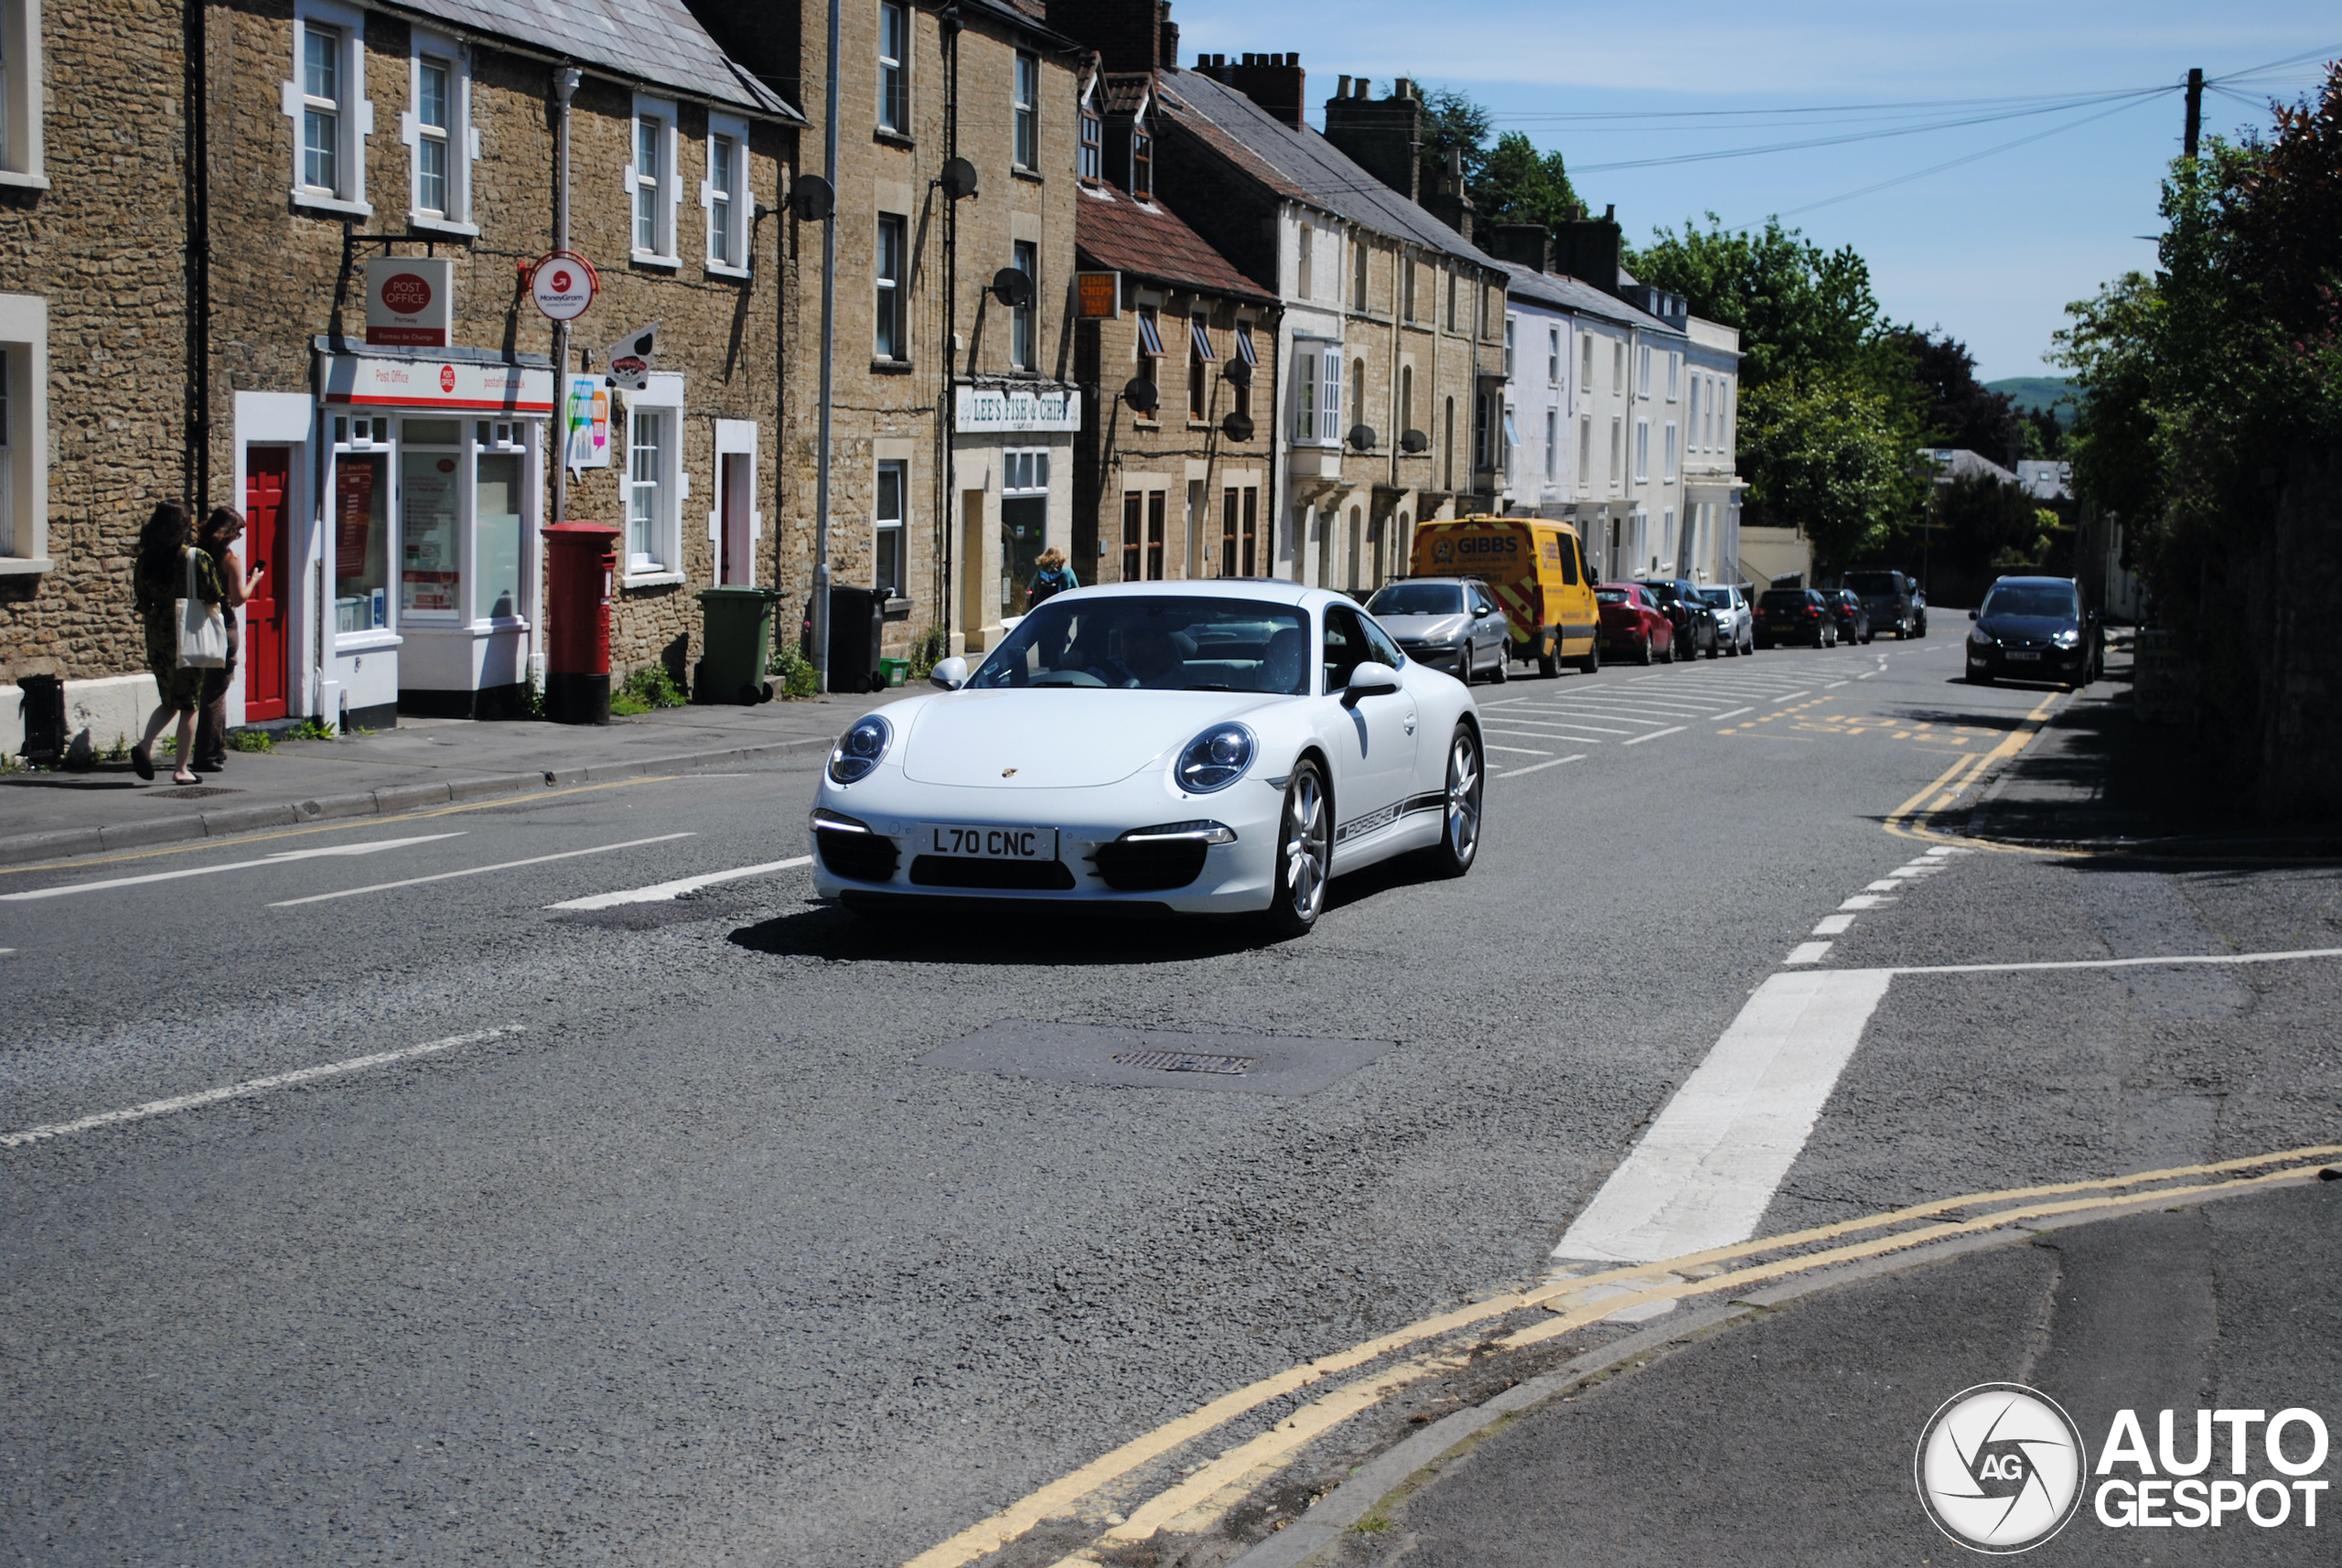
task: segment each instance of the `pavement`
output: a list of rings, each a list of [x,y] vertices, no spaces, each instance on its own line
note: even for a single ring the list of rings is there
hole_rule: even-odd
[[[392,730],[313,740],[279,740],[269,752],[230,752],[225,768],[189,788],[169,784],[167,736],[157,750],[157,780],[141,782],[127,761],[98,763],[89,769],[0,773],[0,865],[147,846],[345,817],[386,815],[503,794],[739,761],[833,739],[856,713],[902,694],[897,693],[772,702],[756,706],[693,705],[612,719],[608,726],[571,726],[539,721],[472,722],[407,717]]]
[[[2010,1338],[2050,1297],[2041,1260],[2143,1214],[2065,1229],[2041,1215],[1948,1238],[1903,1208],[2051,1185],[2119,1209],[2133,1174],[2342,1144],[2342,1066],[2333,1047],[2342,882],[2333,865],[2000,847],[1959,831],[2067,695],[1960,682],[1955,638],[1481,686],[1494,768],[1481,860],[1453,882],[1398,865],[1339,880],[1316,932],[1289,943],[1220,926],[866,920],[813,900],[802,857],[820,746],[775,744],[736,759],[0,866],[0,1563],[772,1563],[815,1568],[1208,1568],[1266,1550],[1456,1550],[1534,1564],[1610,1540],[1655,1559],[1793,1562],[1842,1517],[1848,1560],[1922,1561],[1945,1549],[1907,1492],[1914,1412],[2016,1370],[2086,1406],[2096,1373],[2058,1370],[2059,1343],[2107,1349],[2135,1330],[2068,1313],[2028,1369]],[[2123,1367],[2143,1406],[2176,1398],[2151,1369],[2184,1351],[2222,1397],[2283,1409],[2291,1359],[2331,1421],[2332,1266],[2316,1187],[2152,1197],[2208,1227],[2104,1277],[2107,1299],[2174,1304]],[[1008,1049],[1018,1031],[1139,1032],[1166,1050],[1244,1036],[1307,1060],[1283,1089],[1222,1092],[1192,1071],[1119,1082]],[[1713,1432],[1768,1444],[1746,1462],[1772,1481],[1771,1536],[1648,1483]],[[1417,1477],[1456,1443],[1440,1423],[1486,1411],[1476,1456],[1522,1444],[1490,1504]],[[1829,1227],[1894,1270],[1758,1304],[1821,1273],[1768,1247]],[[1625,1463],[1508,1435],[1597,1406]],[[1896,1386],[1853,1436],[1843,1368]],[[656,725],[591,736],[664,758],[682,750]],[[1771,1092],[1733,1107],[1733,1076],[1769,1051]],[[1520,1500],[1586,1475],[1566,1516]],[[797,721],[683,709],[666,723]],[[801,711],[807,738],[842,727],[835,709]],[[1953,1240],[1978,1250],[1904,1270]]]

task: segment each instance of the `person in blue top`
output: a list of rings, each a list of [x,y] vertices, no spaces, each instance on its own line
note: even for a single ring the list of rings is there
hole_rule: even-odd
[[[1037,569],[1028,587],[1026,611],[1036,608],[1057,594],[1080,585],[1075,574],[1068,564],[1062,552],[1053,546],[1043,552],[1037,563]]]

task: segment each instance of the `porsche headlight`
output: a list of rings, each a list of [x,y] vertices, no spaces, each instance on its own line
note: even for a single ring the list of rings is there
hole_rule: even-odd
[[[1256,756],[1256,743],[1251,731],[1240,724],[1219,725],[1196,737],[1181,753],[1174,771],[1181,789],[1192,793],[1213,792],[1233,783],[1243,775]]]
[[[867,776],[879,764],[891,742],[891,726],[883,717],[874,714],[858,720],[835,745],[826,770],[832,781],[841,785],[852,784]]]

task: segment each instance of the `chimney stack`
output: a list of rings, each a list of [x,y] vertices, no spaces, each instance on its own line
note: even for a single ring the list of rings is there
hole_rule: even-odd
[[[1556,225],[1554,236],[1554,269],[1575,277],[1615,296],[1618,296],[1621,234],[1612,204],[1600,220],[1577,218]]]
[[[1465,188],[1460,149],[1451,149],[1445,166],[1431,193],[1423,199],[1422,206],[1469,242],[1473,235],[1474,209]]]
[[[1117,74],[1133,74],[1176,68],[1177,27],[1168,20],[1171,6],[1165,0],[1046,0],[1048,25],[1100,52],[1102,70]]]
[[[1509,223],[1494,226],[1486,243],[1488,252],[1499,259],[1541,273],[1552,271],[1552,233],[1543,224]]]
[[[1297,53],[1288,54],[1244,54],[1240,64],[1230,67],[1225,80],[1280,122],[1295,130],[1303,127],[1305,99],[1305,74]]]
[[[1422,102],[1403,92],[1378,102],[1365,96],[1366,81],[1341,78],[1341,90],[1325,104],[1327,139],[1347,156],[1412,202],[1421,195]]]

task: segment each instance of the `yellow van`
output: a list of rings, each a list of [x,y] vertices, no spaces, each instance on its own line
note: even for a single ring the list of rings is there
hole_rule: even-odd
[[[1538,518],[1484,515],[1425,522],[1416,530],[1409,575],[1415,577],[1458,576],[1485,580],[1506,613],[1509,625],[1511,659],[1536,660],[1542,672],[1551,677],[1565,660],[1590,673],[1599,668],[1599,623],[1593,582],[1578,534],[1572,524]]]

